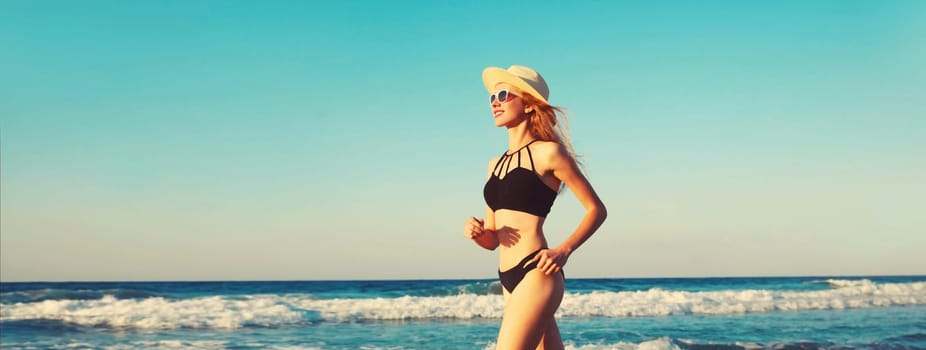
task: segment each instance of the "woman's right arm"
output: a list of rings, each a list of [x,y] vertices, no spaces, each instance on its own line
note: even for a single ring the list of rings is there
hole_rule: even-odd
[[[464,236],[465,236],[471,239],[478,245],[488,250],[493,250],[497,248],[499,244],[494,228],[493,217],[494,215],[489,208],[487,212],[486,220],[481,220],[471,216],[467,221],[464,228]]]

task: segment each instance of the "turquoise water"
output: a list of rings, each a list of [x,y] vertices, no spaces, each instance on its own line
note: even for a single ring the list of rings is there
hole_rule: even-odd
[[[424,281],[286,281],[264,282],[123,282],[101,283],[0,283],[0,343],[3,349],[129,349],[154,348],[261,349],[492,349],[503,308],[499,284],[493,280],[428,280]],[[863,349],[926,349],[926,276],[862,277],[630,279],[567,279],[567,294],[557,315],[563,338],[569,349]]]

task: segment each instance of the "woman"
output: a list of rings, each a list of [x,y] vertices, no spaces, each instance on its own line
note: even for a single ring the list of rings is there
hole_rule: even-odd
[[[491,160],[488,166],[488,180],[484,188],[484,195],[487,206],[485,219],[469,218],[464,225],[464,235],[485,249],[494,250],[499,247],[499,275],[503,288],[505,308],[496,349],[564,349],[554,315],[564,295],[564,279],[563,268],[572,252],[591,236],[606,218],[606,209],[578,166],[567,135],[557,121],[557,115],[563,115],[562,110],[547,103],[549,91],[545,81],[538,73],[527,67],[514,65],[506,70],[495,67],[485,68],[482,79],[490,95],[490,104],[496,126],[508,128],[509,149],[499,157]],[[575,231],[558,246],[550,248],[545,238],[542,226],[557,194],[564,187],[568,187],[586,209],[586,213]]]

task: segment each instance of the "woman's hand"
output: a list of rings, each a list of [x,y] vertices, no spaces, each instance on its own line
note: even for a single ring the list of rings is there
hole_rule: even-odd
[[[464,237],[471,239],[477,238],[485,233],[484,224],[484,220],[479,219],[474,217],[470,217],[465,223],[463,233]]]
[[[560,248],[556,248],[552,249],[545,249],[540,251],[528,264],[531,264],[537,261],[537,268],[541,270],[545,274],[549,275],[561,271],[564,265],[566,264],[571,252],[566,249]]]

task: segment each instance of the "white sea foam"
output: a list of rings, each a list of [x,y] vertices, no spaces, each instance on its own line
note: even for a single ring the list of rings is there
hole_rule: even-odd
[[[110,346],[103,348],[109,350],[125,350],[148,349],[202,349],[223,350],[228,348],[227,343],[220,341],[199,341],[177,340],[161,340],[157,341],[138,341]],[[277,350],[323,350],[317,347],[295,346],[289,346],[269,345],[260,343],[250,344],[257,348]]]
[[[870,280],[867,279],[855,280],[828,279],[825,282],[829,285],[834,288],[866,288],[870,289],[877,288],[876,284]]]
[[[154,348],[159,349],[213,349],[217,350],[226,349],[225,343],[221,341],[197,341],[175,340],[160,340],[158,341],[139,341],[109,346],[104,348],[108,350],[120,350],[143,349],[150,349]]]
[[[231,299],[220,297],[211,297],[177,300],[169,300],[159,297],[143,299],[116,299],[110,295],[97,300],[46,300],[41,302],[6,305],[0,310],[0,321],[38,319],[55,320],[82,325],[119,328],[163,329],[168,328],[238,328],[244,326],[270,326],[306,321],[305,310],[294,309],[275,296],[255,296],[243,299]]]
[[[500,318],[503,311],[503,296],[487,295],[464,294],[455,296],[435,297],[412,297],[361,299],[310,299],[300,298],[291,300],[292,303],[306,309],[317,310],[323,319],[328,320],[346,321],[351,320],[403,320],[433,318],[458,318],[462,319],[483,318]]]
[[[754,313],[781,311],[822,310],[917,305],[926,304],[926,282],[914,283],[888,283],[882,284],[866,283],[848,284],[836,289],[813,291],[732,290],[704,292],[669,291],[657,289],[643,291],[614,293],[602,292],[571,296],[563,300],[560,310],[561,316],[598,316],[617,317],[703,314],[712,315]]]
[[[0,311],[0,320],[54,320],[86,326],[147,329],[202,328],[233,329],[243,327],[271,327],[318,322],[344,322],[374,320],[387,320],[500,318],[503,312],[503,298],[498,295],[463,294],[447,296],[350,299],[318,299],[309,295],[258,295],[234,298],[216,296],[191,299],[170,300],[158,297],[139,299],[119,299],[109,296],[94,300],[48,300],[30,303],[4,304]],[[714,315],[811,310],[824,310],[897,306],[926,305],[926,282],[904,283],[873,283],[869,281],[848,283],[836,282],[837,288],[813,291],[736,290],[691,292],[656,289],[620,292],[567,293],[557,313],[558,317],[617,317],[695,315]]]

